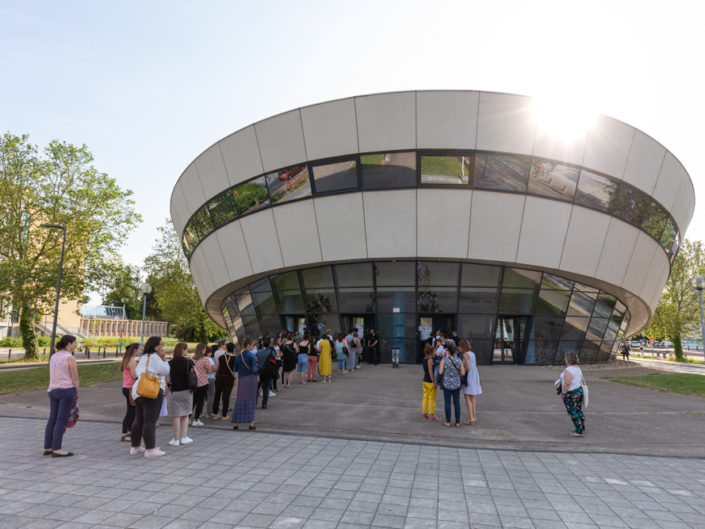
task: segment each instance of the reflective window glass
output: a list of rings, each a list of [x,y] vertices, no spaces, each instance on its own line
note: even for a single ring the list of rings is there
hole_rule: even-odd
[[[605,362],[609,360],[611,353],[611,347],[612,343],[611,341],[608,343],[604,341],[600,347],[596,361],[599,363]]]
[[[244,329],[244,324],[242,320],[239,316],[232,317],[233,327],[233,331],[239,339],[243,339],[245,334]]]
[[[525,362],[527,364],[548,364],[553,363],[556,353],[558,342],[553,342],[541,340],[529,340],[527,347],[527,352]]]
[[[259,336],[263,330],[257,318],[253,318],[249,319],[244,319],[244,333],[253,337]]]
[[[554,290],[542,288],[539,292],[535,313],[537,314],[548,315],[561,315],[565,314],[570,298],[570,291],[566,290]]]
[[[502,190],[515,192],[526,193],[527,189],[527,183],[531,165],[530,158],[521,156],[496,154],[478,154],[473,187],[481,189]]]
[[[335,289],[320,289],[313,291],[307,291],[306,296],[306,313],[329,313],[338,312]]]
[[[238,309],[241,314],[255,315],[252,298],[248,289],[246,288],[242,288],[235,292],[235,297]]]
[[[580,349],[582,345],[582,341],[578,340],[561,340],[558,345],[558,348],[556,352],[556,357],[553,364],[557,364],[561,365],[564,364],[564,358],[566,353],[571,352],[579,353]]]
[[[607,344],[609,346],[610,350],[616,337],[618,332],[618,329],[608,326],[608,328],[605,333],[603,340],[603,343]]]
[[[668,219],[668,214],[663,208],[653,201],[650,201],[645,214],[641,227],[655,239],[660,241],[666,223]]]
[[[574,289],[582,292],[594,294],[597,294],[599,290],[597,288],[593,287],[577,282],[575,282],[575,284]]]
[[[382,313],[377,315],[377,329],[381,335],[388,337],[399,337],[414,336],[416,329],[416,318],[415,314],[406,314],[402,313],[390,314],[384,314]]]
[[[535,159],[532,164],[529,177],[528,192],[534,194],[568,200],[572,200],[576,190],[579,172],[578,168],[572,167],[557,163],[553,161]]]
[[[377,286],[393,286],[398,285],[411,286],[415,286],[415,278],[416,262],[378,262],[373,265],[374,269],[375,278]]]
[[[276,314],[269,314],[263,315],[260,319],[260,333],[263,331],[268,331],[270,335],[274,335],[281,330],[282,326],[281,318]]]
[[[666,225],[660,240],[661,246],[667,250],[671,250],[673,245],[677,238],[677,230],[673,221],[669,218],[666,223]]]
[[[338,162],[312,166],[315,189],[316,193],[322,193],[354,188],[358,188],[357,164],[356,160],[352,159]]]
[[[563,323],[563,317],[542,317],[534,317],[532,327],[531,338],[540,341],[556,341],[560,339]]]
[[[542,278],[541,287],[543,289],[568,290],[572,290],[574,281],[546,273],[544,273]]]
[[[616,182],[607,177],[592,173],[582,169],[579,179],[575,202],[582,205],[598,209],[607,212],[615,195],[617,186]]]
[[[338,289],[339,301],[339,310],[343,313],[364,313],[375,312],[375,294],[373,288],[348,288],[344,287]]]
[[[496,287],[492,288],[482,287],[461,287],[460,292],[460,301],[459,312],[474,313],[487,313],[496,311],[498,299],[498,290]]]
[[[652,201],[648,195],[626,183],[620,182],[617,187],[615,195],[610,205],[610,209],[611,213],[620,218],[637,226],[641,226],[644,220],[649,205]]]
[[[499,312],[506,314],[531,314],[533,309],[535,294],[534,290],[514,288],[512,287],[503,287],[500,295],[499,306]]]
[[[584,364],[596,362],[600,346],[600,342],[596,342],[585,340],[582,345],[579,355],[580,362]]]
[[[588,326],[589,319],[586,317],[567,316],[565,319],[561,335],[561,339],[566,340],[579,340],[583,338]]]
[[[494,329],[496,314],[476,314],[470,315],[462,314],[458,316],[458,332],[461,337],[468,339],[472,341],[473,349],[476,351],[477,344],[475,340],[493,340],[495,331]]]
[[[237,217],[237,212],[233,196],[231,190],[226,190],[215,197],[208,202],[207,206],[214,228],[219,228]]]
[[[464,286],[478,286],[497,287],[502,269],[501,267],[493,266],[470,264],[462,264],[462,271],[461,284]]]
[[[297,270],[292,271],[270,276],[270,281],[273,288],[277,292],[285,290],[298,290],[300,286]]]
[[[225,301],[226,304],[228,308],[228,310],[230,314],[233,318],[239,313],[239,309],[237,307],[236,301],[235,297],[231,295],[231,296],[227,297]]]
[[[587,338],[593,340],[601,342],[609,321],[608,318],[593,317],[590,321],[587,332]]]
[[[616,303],[616,299],[615,297],[605,293],[601,293],[598,297],[595,306],[594,311],[595,315],[602,317],[610,317],[613,311],[613,309]]]
[[[306,197],[311,195],[311,189],[308,166],[304,164],[296,166],[290,167],[286,169],[269,173],[265,177],[271,199],[271,203],[275,204]]]
[[[398,153],[382,153],[361,155],[360,159],[362,175],[362,189],[376,189],[389,188],[412,187],[416,186],[416,152],[400,152]]]
[[[253,292],[270,291],[272,290],[269,278],[264,278],[254,282],[249,285],[250,291]]]
[[[193,247],[187,235],[185,230],[184,233],[182,237],[182,248],[188,259],[191,255],[191,251]]]
[[[415,286],[382,287],[377,286],[377,302],[378,310],[382,312],[416,312],[416,299]]]
[[[337,280],[338,287],[357,286],[372,286],[372,267],[370,263],[362,263],[358,264],[336,265],[335,270]]]
[[[339,328],[340,324],[339,314],[334,314],[321,313],[307,316],[307,325],[311,333],[315,337],[319,337],[329,329],[334,330]]]
[[[201,240],[206,236],[213,231],[213,226],[209,215],[207,211],[206,206],[201,207],[191,219],[191,225],[198,235],[199,240]]]
[[[300,290],[284,290],[276,292],[277,306],[277,311],[282,314],[303,313],[305,306],[305,301]]]
[[[277,305],[276,301],[272,292],[251,292],[252,299],[256,310],[259,315],[276,313]]]
[[[594,306],[597,295],[592,293],[581,292],[574,289],[569,305],[568,314],[570,316],[574,315],[579,316],[590,316]]]
[[[420,163],[421,167],[421,184],[427,184],[454,185],[466,185],[472,181],[472,173],[475,166],[474,159],[476,155],[470,154],[468,155],[451,156],[433,155],[422,155]]]
[[[457,286],[458,281],[459,263],[429,262],[419,261],[417,267],[418,280],[419,288],[430,285],[437,286]]]
[[[322,288],[331,288],[334,286],[332,270],[331,266],[325,266],[321,267],[311,268],[302,270],[301,273],[303,279],[304,287],[308,290]]]
[[[541,279],[541,273],[533,271],[506,267],[504,271],[503,279],[502,283],[503,287],[533,288],[537,287]]]
[[[253,179],[248,182],[235,186],[232,191],[233,195],[239,215],[244,215],[259,210],[269,205],[265,176],[262,176],[257,178]]]
[[[184,236],[189,247],[190,251],[193,251],[200,241],[200,239],[191,220],[187,224],[184,230]]]
[[[417,308],[419,312],[432,313],[440,312],[451,313],[457,312],[457,287],[427,287],[423,290],[419,287],[417,302]]]

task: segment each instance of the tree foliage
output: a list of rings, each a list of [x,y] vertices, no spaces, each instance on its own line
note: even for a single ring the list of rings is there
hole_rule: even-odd
[[[104,275],[103,261],[112,261],[121,243],[141,219],[135,212],[131,191],[121,189],[114,179],[92,166],[94,158],[85,145],[79,147],[54,139],[42,150],[29,142],[28,135],[18,136],[7,133],[0,137],[0,202],[4,210],[0,220],[0,300],[11,303],[26,323],[22,325],[23,343],[29,358],[35,353],[36,335],[31,320],[39,314],[52,312],[53,308],[62,240],[62,231],[41,228],[42,222],[66,225],[66,244],[61,291],[64,299],[81,299],[84,291],[99,284]]]
[[[226,332],[215,324],[206,314],[196,288],[180,243],[171,221],[167,221],[166,225],[159,228],[160,237],[155,244],[153,251],[145,260],[145,270],[148,274],[147,281],[152,285],[154,300],[160,316],[171,324],[170,329],[175,336],[187,341],[209,341],[228,336]]]
[[[139,290],[140,281],[140,270],[138,266],[128,265],[119,260],[114,263],[106,263],[106,269],[100,290],[102,294],[102,304],[112,306],[125,306],[126,319],[141,319],[142,309],[142,296]]]
[[[686,239],[682,245],[678,254],[672,266],[670,275],[656,309],[647,333],[648,335],[667,336],[673,341],[676,359],[683,360],[683,354],[681,342],[683,335],[699,328],[699,305],[697,293],[693,288],[691,283],[695,276],[705,271],[705,254],[701,241],[690,241]]]

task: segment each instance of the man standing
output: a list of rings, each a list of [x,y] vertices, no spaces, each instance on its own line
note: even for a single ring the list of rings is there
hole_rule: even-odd
[[[267,409],[268,397],[277,395],[269,390],[270,384],[273,380],[274,372],[276,368],[276,357],[274,349],[270,347],[271,341],[270,337],[267,335],[262,337],[261,344],[262,346],[256,354],[257,364],[259,374],[258,395],[261,393],[263,398],[262,405],[262,409]]]

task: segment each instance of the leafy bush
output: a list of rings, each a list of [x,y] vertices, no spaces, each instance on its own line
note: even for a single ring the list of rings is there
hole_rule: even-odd
[[[22,341],[20,337],[5,337],[0,340],[0,347],[22,347]]]

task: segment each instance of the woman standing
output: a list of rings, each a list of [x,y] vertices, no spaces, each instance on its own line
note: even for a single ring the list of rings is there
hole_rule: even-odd
[[[373,329],[371,329],[369,338],[368,343],[369,352],[370,356],[368,362],[378,366],[380,358],[379,349],[379,340],[376,331]]]
[[[482,394],[482,389],[480,383],[479,373],[477,367],[475,354],[471,349],[471,345],[468,340],[460,340],[458,347],[461,352],[465,370],[467,374],[466,381],[467,381],[463,391],[469,418],[466,424],[473,425],[477,424],[476,409],[476,396]]]
[[[568,414],[569,414],[574,425],[574,430],[570,435],[574,437],[583,437],[585,429],[585,424],[584,415],[582,410],[583,396],[583,387],[582,389],[583,375],[581,370],[578,366],[578,355],[574,352],[568,352],[565,356],[565,363],[568,365],[560,375],[561,385],[561,395]]]
[[[70,457],[74,454],[61,448],[66,422],[74,402],[78,397],[79,381],[76,361],[72,354],[76,347],[76,337],[69,335],[64,335],[58,342],[56,351],[51,357],[49,363],[50,382],[47,390],[50,403],[50,415],[45,429],[44,450],[43,455],[52,455],[52,457]]]
[[[160,378],[160,389],[156,398],[153,399],[137,395],[137,383],[133,385],[132,396],[136,403],[135,417],[131,432],[131,456],[144,452],[144,458],[156,458],[166,454],[156,446],[156,425],[161,407],[166,386],[165,378],[170,372],[169,364],[165,360],[165,354],[161,337],[155,336],[149,338],[145,344],[143,353],[137,365],[136,370],[137,380],[143,373]],[[140,446],[143,437],[144,438],[145,449]]]
[[[338,373],[339,374],[346,374],[346,357],[347,347],[345,343],[345,338],[342,333],[338,333],[336,337],[335,346],[335,351]]]
[[[205,408],[206,412],[205,416],[211,417],[211,413],[215,389],[215,382],[217,365],[215,360],[213,357],[213,349],[207,345],[203,353],[208,358],[211,365],[211,369],[208,375],[208,387],[206,397],[206,403]]]
[[[427,343],[424,347],[424,358],[422,362],[423,371],[424,375],[422,383],[423,396],[422,405],[422,417],[434,421],[440,420],[435,415],[435,409],[437,390],[436,381],[434,377],[434,368],[433,364],[434,350],[433,346]]]
[[[316,346],[319,354],[319,363],[318,370],[323,380],[323,384],[331,381],[332,363],[332,349],[331,342],[326,334],[317,342]]]
[[[136,379],[136,372],[137,358],[141,348],[140,343],[132,343],[126,347],[121,364],[121,371],[123,375],[122,393],[126,400],[126,413],[123,419],[122,428],[121,441],[130,441],[130,432],[135,414],[135,403],[132,399],[130,393]]]
[[[226,353],[217,358],[216,365],[215,392],[212,411],[212,419],[219,419],[218,411],[222,398],[222,419],[227,421],[228,417],[230,399],[235,380],[233,369],[234,363],[234,344],[230,342],[226,344]]]
[[[170,371],[168,383],[169,391],[167,404],[168,414],[172,419],[173,437],[169,444],[175,446],[189,444],[194,441],[187,436],[189,417],[193,407],[193,394],[188,385],[188,375],[194,366],[194,362],[184,356],[187,351],[187,343],[180,342],[175,345],[172,359],[169,363]]]
[[[200,343],[196,346],[193,358],[194,364],[194,370],[197,376],[197,387],[194,393],[194,412],[192,426],[197,427],[205,425],[200,419],[209,387],[209,375],[214,369],[211,363],[210,358],[205,355],[205,351],[209,348],[205,344]]]
[[[293,333],[287,334],[284,342],[281,347],[283,363],[283,387],[286,388],[292,389],[292,384],[294,373],[297,367],[298,359],[298,347],[295,343]]]
[[[455,426],[460,428],[460,402],[461,378],[465,373],[463,362],[457,358],[455,346],[452,342],[448,341],[445,345],[445,349],[447,354],[440,362],[439,374],[443,374],[443,381],[445,412],[445,427],[450,427],[451,411],[451,400],[452,398],[455,414]]]
[[[308,331],[304,331],[303,339],[298,343],[297,371],[299,380],[299,384],[306,384],[306,374],[311,347],[310,340],[310,335]]]
[[[258,383],[257,376],[257,360],[254,351],[254,341],[251,337],[246,336],[243,341],[243,351],[235,357],[235,372],[237,373],[238,381],[236,393],[236,401],[232,416],[233,430],[239,430],[239,424],[249,423],[249,430],[255,430],[254,418],[257,400]]]
[[[317,382],[317,367],[319,356],[319,352],[316,344],[309,340],[308,339],[309,347],[307,369],[307,378],[308,382]],[[308,331],[304,335],[304,341],[306,341],[308,336],[310,338]]]

